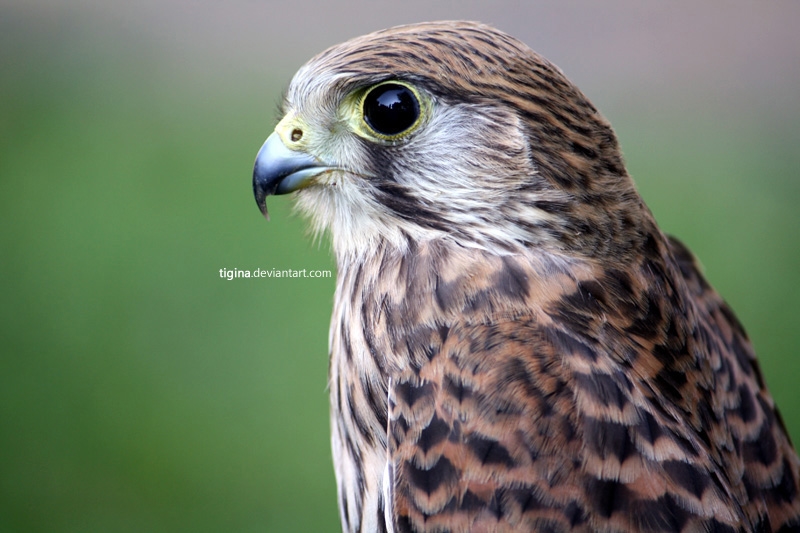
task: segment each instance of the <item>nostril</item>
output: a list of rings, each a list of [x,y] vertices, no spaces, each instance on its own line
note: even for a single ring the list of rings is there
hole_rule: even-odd
[[[301,129],[297,128],[296,128],[292,130],[291,135],[291,140],[294,142],[300,141],[303,136],[303,133]]]

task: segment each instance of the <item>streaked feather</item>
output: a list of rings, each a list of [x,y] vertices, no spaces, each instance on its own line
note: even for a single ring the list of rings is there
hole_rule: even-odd
[[[331,392],[334,457],[343,527],[347,531],[800,531],[799,461],[761,375],[750,341],[731,310],[706,282],[687,249],[661,232],[626,172],[613,129],[588,100],[558,69],[515,39],[487,26],[460,21],[402,26],[363,36],[326,50],[299,71],[288,90],[285,111],[304,117],[311,153],[344,169],[297,193],[298,207],[309,215],[316,230],[331,232],[339,269],[331,331]],[[355,90],[389,79],[411,82],[431,96],[435,106],[426,123],[405,142],[389,146],[370,143],[352,133],[341,116],[341,103]]]

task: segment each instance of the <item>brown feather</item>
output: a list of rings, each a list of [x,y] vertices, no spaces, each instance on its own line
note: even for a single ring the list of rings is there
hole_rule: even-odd
[[[343,526],[346,531],[478,532],[483,531],[800,531],[799,462],[762,377],[750,342],[731,310],[703,278],[689,250],[660,231],[626,172],[615,135],[606,120],[558,69],[512,37],[481,24],[445,22],[399,27],[361,37],[324,51],[299,72],[288,92],[287,111],[309,123],[306,133],[347,171],[298,193],[299,206],[331,231],[340,268],[331,331],[331,389],[334,453]],[[354,138],[339,106],[354,91],[388,79],[414,84],[434,101],[431,121],[398,145],[385,146]],[[441,139],[431,129],[445,113],[468,118],[469,137],[456,127]],[[337,151],[322,142],[328,135],[350,145]]]

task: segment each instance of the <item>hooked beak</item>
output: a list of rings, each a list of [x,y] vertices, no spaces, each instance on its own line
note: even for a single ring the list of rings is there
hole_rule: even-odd
[[[259,151],[255,161],[253,175],[253,190],[256,202],[263,215],[268,219],[266,197],[270,195],[283,195],[307,187],[315,176],[327,171],[334,170],[309,154],[287,148],[278,134],[274,132],[268,138]]]

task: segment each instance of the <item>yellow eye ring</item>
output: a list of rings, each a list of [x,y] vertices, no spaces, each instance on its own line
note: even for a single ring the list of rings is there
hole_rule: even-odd
[[[407,136],[418,128],[427,109],[426,101],[415,87],[402,81],[390,80],[376,85],[366,90],[360,100],[359,107],[361,114],[361,122],[365,130],[380,140],[392,142]]]

